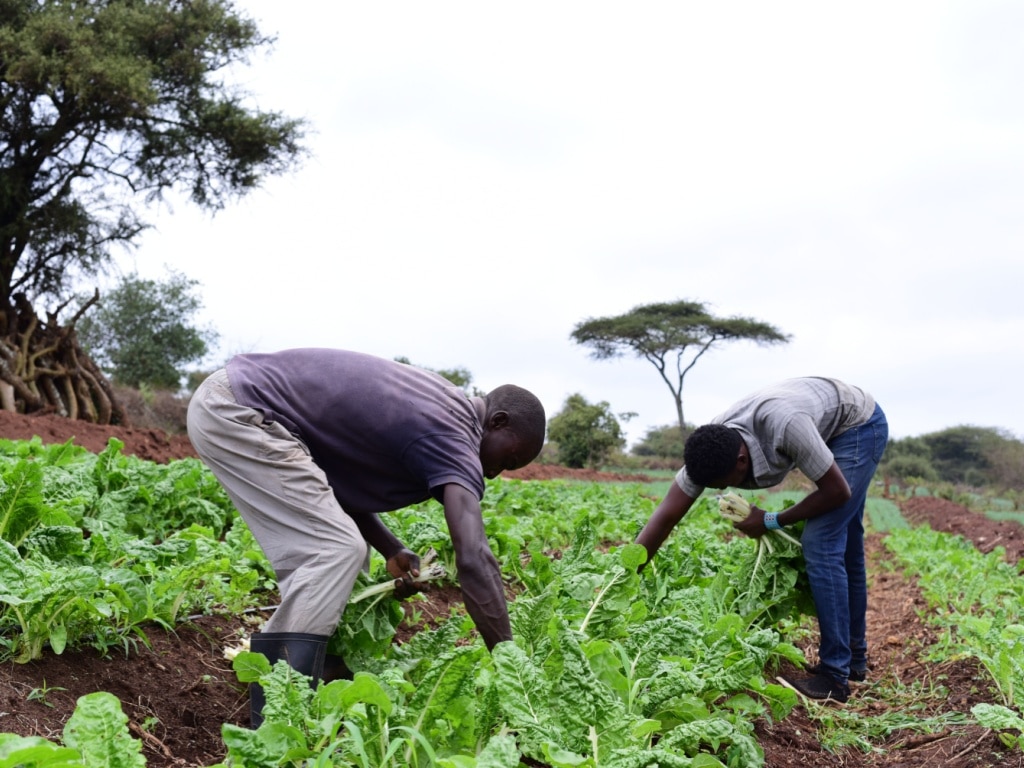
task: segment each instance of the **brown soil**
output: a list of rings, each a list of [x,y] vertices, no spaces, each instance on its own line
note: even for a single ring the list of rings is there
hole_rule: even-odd
[[[185,434],[169,435],[160,430],[143,428],[125,428],[107,425],[99,425],[77,420],[71,420],[54,414],[25,416],[0,409],[0,439],[25,440],[38,436],[44,444],[64,443],[71,439],[75,444],[97,453],[106,448],[110,438],[115,437],[125,444],[124,453],[160,463],[176,459],[197,456],[188,438]]]
[[[577,480],[587,482],[648,482],[650,477],[643,474],[611,473],[588,469],[573,469],[562,466],[543,464],[531,464],[526,467],[516,470],[502,473],[502,477],[508,479],[534,480],[565,479]]]
[[[146,629],[147,643],[137,642],[124,653],[116,652],[106,659],[91,650],[69,651],[25,664],[0,663],[0,732],[59,739],[79,696],[101,690],[115,694],[121,701],[133,734],[143,742],[147,764],[154,768],[209,765],[224,759],[221,723],[247,724],[247,696],[222,652],[251,630],[253,617],[203,617],[168,632],[155,627]],[[938,665],[920,660],[937,637],[918,615],[926,608],[912,577],[887,568],[880,536],[872,536],[867,545],[870,561],[869,645],[872,650],[871,680],[895,676],[907,686],[919,680],[927,689],[940,684],[949,694],[917,702],[916,716],[925,717],[945,712],[967,712],[974,703],[992,699],[984,689],[982,670],[970,659],[951,659]],[[939,734],[916,734],[902,730],[869,753],[851,747],[834,754],[825,751],[817,740],[815,725],[800,707],[782,722],[755,726],[770,768],[832,765],[847,768],[968,768],[1022,768],[1024,755],[1004,749],[994,734],[972,725],[954,726]],[[102,427],[50,416],[24,417],[0,411],[0,438],[27,439],[37,435],[46,443],[73,442],[97,453],[112,435],[125,442],[124,452],[160,462],[194,455],[186,436],[167,436],[157,430]],[[918,496],[902,506],[909,520],[965,536],[985,551],[1003,545],[1012,563],[1024,558],[1024,539],[1020,525],[992,521],[950,502]],[[429,589],[428,601],[415,603],[423,623],[402,629],[403,636],[450,614],[450,607],[461,602],[457,588]],[[570,477],[585,480],[644,480],[643,476],[606,474],[539,465],[509,475],[524,478]],[[901,705],[873,697],[871,684],[857,687],[848,707],[876,715]]]

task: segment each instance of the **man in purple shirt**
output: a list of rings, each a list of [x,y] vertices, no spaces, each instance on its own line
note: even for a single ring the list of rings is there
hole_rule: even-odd
[[[543,406],[528,390],[506,384],[481,397],[472,397],[439,375],[413,366],[352,351],[325,349],[292,349],[274,353],[237,355],[204,382],[189,403],[188,432],[196,451],[219,480],[274,567],[281,596],[280,604],[261,632],[253,634],[250,649],[265,654],[272,663],[281,658],[311,678],[331,678],[330,667],[344,668],[343,659],[325,659],[327,641],[335,630],[371,546],[386,558],[388,572],[408,585],[419,572],[419,559],[382,522],[379,514],[433,498],[443,505],[466,607],[488,649],[512,636],[499,566],[487,542],[480,507],[486,479],[529,464],[542,449],[546,424]],[[252,726],[262,722],[263,693],[258,685],[251,686]]]

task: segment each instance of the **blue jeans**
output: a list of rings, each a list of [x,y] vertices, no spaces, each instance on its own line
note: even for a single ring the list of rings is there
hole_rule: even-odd
[[[868,490],[888,440],[888,424],[882,409],[876,405],[874,413],[868,421],[843,433],[827,444],[851,490],[852,496],[843,506],[806,522],[801,538],[808,577],[817,614],[820,633],[819,660],[822,669],[842,683],[846,684],[851,669],[864,670],[867,662],[866,625],[867,591],[864,543],[863,513]]]

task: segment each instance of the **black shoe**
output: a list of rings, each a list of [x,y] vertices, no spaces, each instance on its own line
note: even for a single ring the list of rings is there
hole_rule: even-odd
[[[262,653],[272,665],[279,660],[285,660],[292,669],[311,678],[311,685],[315,688],[323,673],[328,636],[303,633],[276,633],[254,632],[250,638],[250,651],[257,653]],[[249,685],[250,695],[250,717],[251,727],[255,730],[263,723],[262,711],[265,705],[265,697],[263,689],[259,683],[254,682]]]
[[[851,682],[862,683],[866,681],[867,670],[859,670],[851,669],[849,674],[848,681]],[[814,665],[805,668],[805,671],[811,675],[826,674],[820,665]]]
[[[849,698],[850,692],[849,686],[841,684],[833,678],[825,674],[817,674],[810,677],[797,679],[784,678],[793,688],[808,698],[823,700],[828,699],[844,704]]]
[[[323,667],[322,679],[325,684],[340,679],[353,680],[353,673],[347,666],[344,660],[340,655],[330,654],[326,654]]]

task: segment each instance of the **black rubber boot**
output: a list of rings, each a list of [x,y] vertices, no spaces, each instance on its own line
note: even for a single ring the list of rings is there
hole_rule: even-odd
[[[327,654],[324,661],[322,679],[326,683],[341,679],[349,680],[353,679],[353,673],[347,666],[342,656],[334,654]]]
[[[312,678],[312,685],[316,686],[323,676],[323,672],[328,636],[303,633],[254,633],[250,639],[250,651],[263,654],[273,666],[278,660],[285,660],[291,668]],[[251,727],[255,730],[263,721],[262,712],[265,702],[264,689],[257,683],[250,683],[250,713]]]

